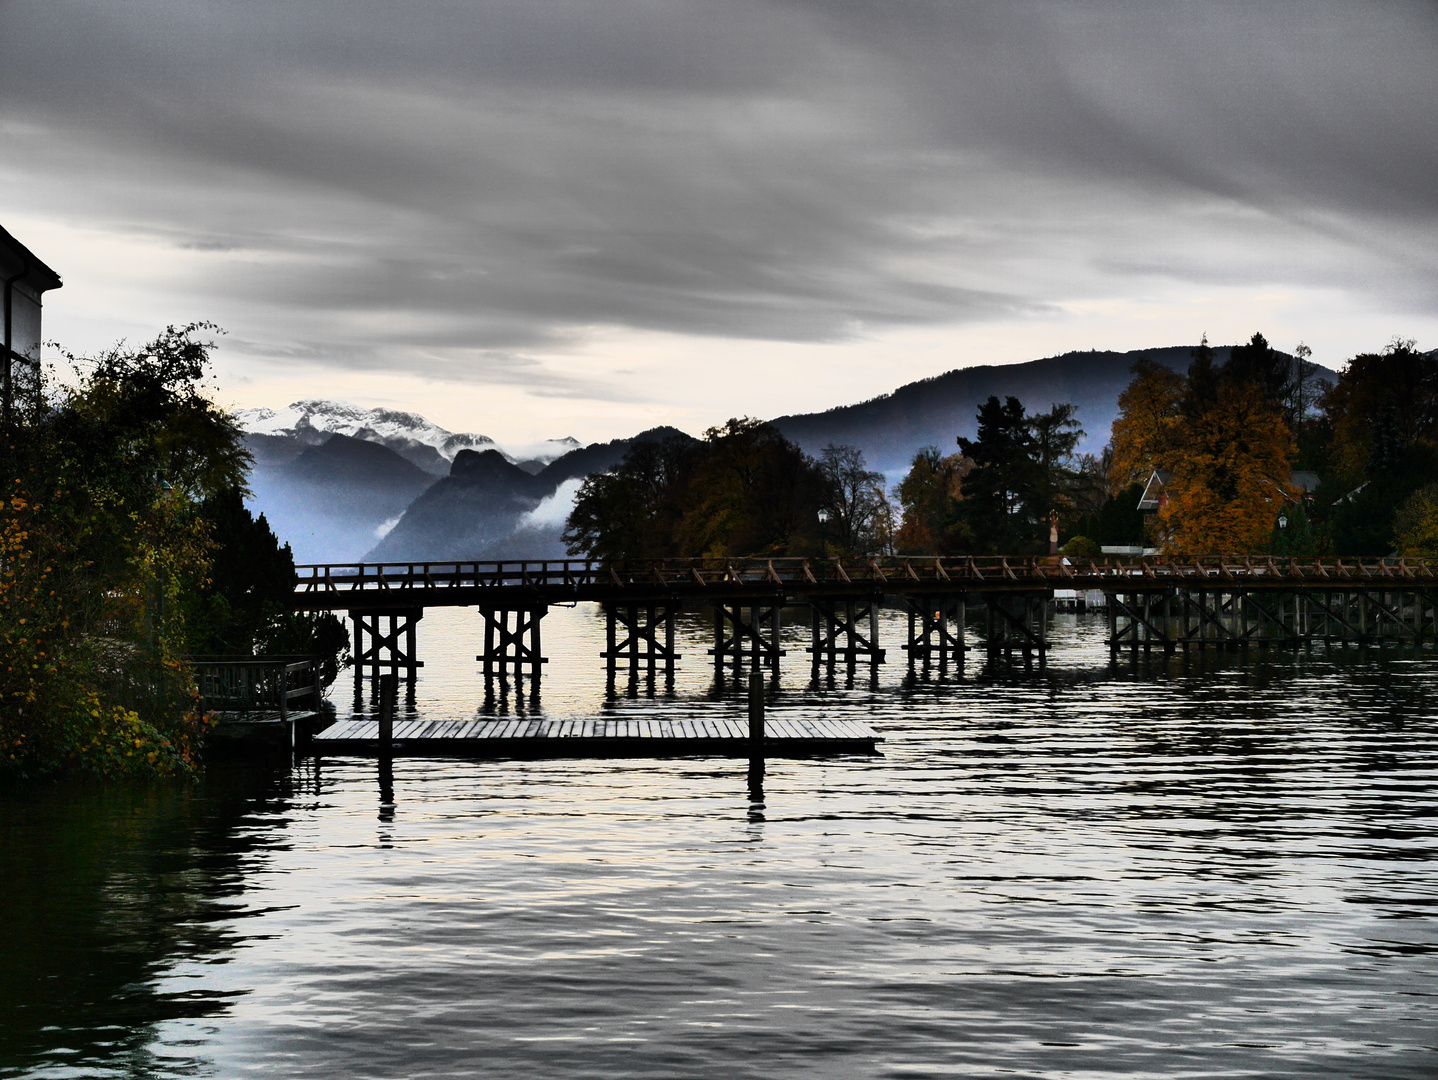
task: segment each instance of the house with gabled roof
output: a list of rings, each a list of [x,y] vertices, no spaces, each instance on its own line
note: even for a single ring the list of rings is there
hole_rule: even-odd
[[[62,281],[55,272],[6,230],[0,226],[0,307],[3,311],[3,352],[0,356],[0,404],[5,422],[9,421],[14,402],[19,396],[39,393],[42,332],[41,325],[42,298],[44,293],[61,287]]]

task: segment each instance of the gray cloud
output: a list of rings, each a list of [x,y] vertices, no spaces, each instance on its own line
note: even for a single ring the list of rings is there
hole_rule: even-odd
[[[0,66],[0,122],[27,133],[22,174],[47,187],[44,209],[132,230],[185,249],[227,254],[193,288],[246,297],[276,325],[319,326],[297,351],[358,367],[422,365],[451,377],[525,382],[552,392],[603,393],[602,383],[549,375],[521,356],[601,325],[726,337],[828,342],[877,327],[1013,317],[1047,310],[1065,292],[1092,295],[1124,276],[1311,282],[1400,295],[1416,307],[1438,295],[1434,247],[1438,209],[1438,20],[1430,3],[896,3],[778,0],[529,3],[53,3],[11,1],[0,8],[0,40],[27,42]],[[1311,253],[1300,261],[1258,249],[1254,239]]]

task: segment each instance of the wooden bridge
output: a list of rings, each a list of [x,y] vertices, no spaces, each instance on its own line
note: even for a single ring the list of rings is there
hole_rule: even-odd
[[[1152,650],[1395,641],[1422,644],[1438,635],[1438,559],[1299,559],[1251,557],[1065,559],[988,557],[894,557],[857,560],[837,558],[693,559],[611,563],[587,560],[302,565],[294,598],[296,609],[347,611],[353,624],[356,676],[403,669],[412,680],[419,666],[414,633],[426,607],[474,606],[484,621],[484,651],[477,656],[487,678],[542,670],[541,621],[552,605],[586,601],[602,604],[607,616],[607,647],[601,655],[609,670],[674,670],[674,617],[685,608],[710,607],[714,616],[713,665],[777,669],[780,661],[780,612],[796,606],[809,609],[811,666],[886,662],[879,640],[879,610],[888,606],[908,613],[908,638],[901,646],[911,664],[963,662],[971,611],[983,630],[979,645],[991,653],[1046,656],[1049,617],[1056,589],[1099,594],[1109,620],[1109,647]]]

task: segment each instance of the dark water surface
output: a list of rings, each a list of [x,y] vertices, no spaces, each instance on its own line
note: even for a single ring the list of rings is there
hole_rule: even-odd
[[[195,789],[136,792],[35,791],[0,801],[0,1076],[433,1077],[1101,1077],[1438,1076],[1438,801],[1434,656],[1358,650],[1108,664],[1099,625],[1059,617],[1059,647],[1043,671],[968,665],[961,680],[907,684],[901,662],[885,666],[878,685],[808,689],[797,638],[773,710],[867,719],[887,737],[882,756],[768,762],[761,779],[735,759],[499,762],[398,759],[383,802],[375,761],[339,760],[217,770]],[[685,625],[685,665],[672,697],[606,700],[596,658],[603,624],[585,608],[547,618],[549,668],[540,703],[505,699],[494,706],[563,715],[733,710],[739,697],[714,699],[700,623]],[[472,716],[478,706],[473,613],[428,615],[415,709],[434,715]]]

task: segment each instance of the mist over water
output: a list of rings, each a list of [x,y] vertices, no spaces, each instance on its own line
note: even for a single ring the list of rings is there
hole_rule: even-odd
[[[1389,649],[1227,654],[1109,664],[1100,620],[1058,615],[1047,666],[968,664],[959,678],[908,681],[896,623],[882,633],[890,653],[877,681],[809,687],[804,629],[792,627],[771,713],[866,719],[885,736],[881,756],[767,761],[760,772],[736,759],[489,761],[398,758],[386,779],[372,759],[218,768],[198,788],[115,794],[68,789],[6,796],[0,916],[7,931],[0,994],[0,1076],[570,1077],[1263,1076],[1428,1077],[1438,1073],[1433,1017],[1438,981],[1434,657]],[[673,686],[605,696],[602,616],[583,606],[544,619],[546,671],[538,703],[511,691],[487,706],[476,665],[481,623],[471,610],[430,611],[421,625],[417,712],[455,718],[525,708],[550,716],[658,714],[744,709],[735,687],[716,691],[703,618],[681,624],[684,659]],[[333,695],[346,713],[353,689],[342,680]]]

